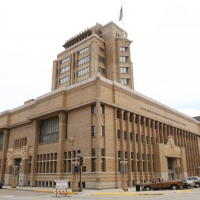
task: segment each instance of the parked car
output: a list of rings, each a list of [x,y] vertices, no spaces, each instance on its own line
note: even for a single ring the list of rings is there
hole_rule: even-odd
[[[0,180],[0,190],[3,186],[3,184]]]
[[[190,180],[189,177],[184,179],[183,180],[184,184],[184,188],[190,189],[191,187],[195,187],[195,181],[194,180]]]
[[[149,191],[152,189],[170,189],[175,190],[184,188],[183,187],[183,180],[175,180],[163,181],[163,179],[161,178],[156,178],[154,179],[150,182],[149,182],[142,184],[142,190]]]
[[[200,186],[200,177],[196,176],[190,176],[192,177],[188,177],[189,181],[193,181],[194,182],[194,186],[197,188],[199,188]]]

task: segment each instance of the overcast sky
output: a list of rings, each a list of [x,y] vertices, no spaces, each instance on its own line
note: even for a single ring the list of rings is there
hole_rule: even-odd
[[[66,40],[87,28],[93,26],[98,22],[103,25],[111,21],[123,27],[123,23],[118,21],[121,4],[121,0],[40,0],[29,1],[25,0],[2,0],[0,3],[0,112],[8,109],[12,109],[23,104],[28,99],[35,98],[48,92],[51,90],[52,67],[52,62],[57,58],[57,54],[65,49],[62,46]],[[134,68],[135,90],[166,105],[184,113],[190,116],[195,116],[200,115],[200,0],[124,0],[124,17],[125,29],[128,33],[129,40],[133,40],[131,51],[131,55]]]

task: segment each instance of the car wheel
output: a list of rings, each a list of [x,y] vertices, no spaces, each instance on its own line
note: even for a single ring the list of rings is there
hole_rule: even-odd
[[[145,189],[145,191],[150,191],[152,189],[148,186],[146,186]]]
[[[200,184],[199,183],[195,183],[195,187],[198,188],[200,187]]]
[[[172,185],[171,188],[173,190],[177,190],[177,186],[176,185]]]
[[[191,189],[191,185],[189,183],[187,188],[190,189]]]

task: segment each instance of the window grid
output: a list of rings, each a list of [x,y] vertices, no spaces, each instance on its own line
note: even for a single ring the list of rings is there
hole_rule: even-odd
[[[60,79],[59,81],[61,85],[62,84],[69,81],[69,75],[65,77]]]
[[[70,57],[68,57],[66,58],[62,60],[61,59],[61,64],[62,64],[70,60]]]
[[[78,66],[79,66],[88,62],[89,62],[89,56],[87,56],[79,60],[78,61]]]
[[[88,52],[89,48],[87,47],[83,49],[78,52],[78,55],[80,55],[86,52]]]
[[[78,77],[79,77],[88,73],[89,73],[89,67],[87,67],[83,69],[78,71],[77,73]]]
[[[68,65],[66,66],[61,69],[60,70],[60,74],[62,74],[70,70],[70,65]]]

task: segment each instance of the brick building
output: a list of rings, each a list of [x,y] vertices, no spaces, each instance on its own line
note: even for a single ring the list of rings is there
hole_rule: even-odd
[[[83,187],[100,189],[105,188],[117,188],[121,186],[120,161],[127,161],[126,169],[128,185],[131,186],[137,183],[147,181],[155,177],[163,177],[165,180],[197,175],[200,164],[200,122],[196,119],[187,116],[139,93],[134,90],[133,70],[130,53],[130,46],[131,42],[128,38],[127,33],[115,24],[111,22],[103,26],[98,23],[93,27],[82,32],[67,41],[63,46],[65,50],[57,55],[57,60],[53,61],[52,91],[35,99],[28,100],[21,106],[12,110],[8,110],[0,113],[0,179],[6,186],[11,184],[13,165],[18,166],[22,181],[22,185],[39,186],[47,186],[52,187],[55,179],[65,179],[72,180],[72,162],[77,159],[77,155],[81,153],[86,171],[82,173]]]

